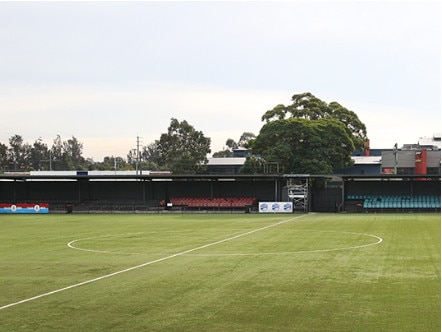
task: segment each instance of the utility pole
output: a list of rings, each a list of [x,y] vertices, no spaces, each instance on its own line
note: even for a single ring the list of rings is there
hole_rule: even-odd
[[[397,158],[398,151],[397,149],[398,147],[398,146],[397,142],[394,146],[393,150],[394,158],[394,172],[395,176],[397,173],[398,156]]]
[[[137,136],[136,155],[136,175],[138,176],[139,161],[140,157],[140,138],[141,137]]]

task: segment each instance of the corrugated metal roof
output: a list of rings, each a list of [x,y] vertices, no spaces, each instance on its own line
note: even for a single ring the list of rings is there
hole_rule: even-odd
[[[362,164],[381,164],[382,160],[382,157],[380,156],[352,156],[353,162],[354,160],[355,165]]]
[[[210,166],[219,165],[242,165],[245,163],[246,159],[247,158],[241,157],[227,157],[225,158],[208,158],[208,163],[206,164]]]

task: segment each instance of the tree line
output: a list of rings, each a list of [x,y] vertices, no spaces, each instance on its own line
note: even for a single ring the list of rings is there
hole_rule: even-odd
[[[78,139],[73,136],[70,139],[63,141],[59,135],[53,140],[53,144],[51,148],[39,138],[31,144],[24,141],[21,135],[16,134],[9,139],[9,146],[0,142],[0,164],[3,171],[17,172],[18,171],[43,170],[66,170],[77,169],[81,170],[85,168],[88,162],[82,155],[83,144]]]
[[[247,149],[248,154],[241,172],[250,174],[269,172],[269,165],[276,165],[279,172],[305,174],[331,174],[334,168],[344,168],[352,165],[351,154],[355,149],[363,150],[367,139],[366,128],[355,113],[336,102],[326,103],[308,92],[293,95],[291,105],[280,104],[265,112],[261,118],[264,123],[258,135],[245,131],[237,142],[230,137],[226,141],[226,149],[213,153],[213,157],[232,157],[234,149],[241,147]],[[10,138],[8,144],[0,143],[0,171],[63,170],[150,170],[167,170],[177,174],[194,174],[206,172],[207,157],[211,152],[210,146],[211,140],[186,121],[172,118],[166,133],[161,134],[158,139],[137,151],[129,150],[126,157],[105,157],[101,163],[83,157],[83,144],[75,136],[63,141],[58,134],[50,148],[40,137],[31,144],[23,141],[22,135],[15,135]]]

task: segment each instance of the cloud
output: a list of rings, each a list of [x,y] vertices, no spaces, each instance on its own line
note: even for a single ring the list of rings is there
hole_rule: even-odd
[[[123,156],[134,147],[138,135],[146,146],[166,131],[172,117],[186,121],[212,139],[212,151],[221,150],[227,138],[237,139],[245,130],[257,134],[263,124],[260,120],[265,111],[280,103],[287,104],[294,93],[310,92],[326,102],[336,101],[357,113],[366,125],[374,147],[387,147],[393,144],[415,142],[419,136],[432,134],[436,116],[440,121],[441,26],[439,2],[335,2],[163,2],[91,3],[87,2],[31,3],[0,2],[0,43],[4,46],[0,56],[0,105],[3,125],[0,134],[0,142],[7,142],[12,135],[21,134],[26,142],[40,137],[50,142],[58,133],[64,139],[74,136],[84,143],[84,154],[98,160],[107,155]]]
[[[138,83],[131,86],[76,85],[42,86],[30,86],[17,90],[12,87],[0,96],[0,101],[6,118],[11,119],[8,128],[3,131],[0,140],[5,143],[11,136],[18,134],[24,136],[24,141],[32,141],[40,137],[47,142],[59,135],[63,138],[74,136],[84,143],[84,150],[87,157],[93,157],[98,160],[107,155],[125,156],[129,150],[135,147],[136,136],[142,137],[144,146],[159,138],[162,133],[167,132],[171,117],[186,121],[212,139],[212,151],[220,151],[228,138],[238,139],[245,130],[257,134],[262,124],[260,119],[263,113],[284,100],[289,101],[290,94],[285,91],[232,90],[224,88],[193,86],[182,83],[147,82],[142,84]]]
[[[162,133],[166,133],[172,117],[181,121],[185,120],[212,140],[212,152],[221,151],[228,137],[237,141],[243,132],[252,132],[257,135],[263,124],[261,117],[265,112],[278,104],[290,104],[291,94],[303,92],[236,89],[192,85],[180,82],[138,82],[130,86],[81,85],[31,86],[18,90],[11,86],[0,98],[3,115],[9,122],[2,132],[0,141],[7,143],[9,138],[16,134],[22,135],[25,141],[31,142],[40,137],[48,144],[52,146],[52,140],[59,134],[64,140],[74,136],[84,144],[84,157],[92,157],[97,161],[101,161],[103,157],[111,155],[125,157],[130,150],[136,147],[136,137],[140,136],[142,145],[147,145],[158,139]],[[344,106],[354,111],[366,125],[372,148],[387,148],[396,144],[416,143],[419,137],[431,135],[439,130],[434,118],[416,117],[417,110],[401,106],[357,101],[333,99],[331,95],[316,94],[327,103],[336,100]]]
[[[355,111],[359,118],[367,126],[367,135],[370,140],[370,146],[373,148],[392,148],[396,142],[400,148],[403,144],[417,144],[419,137],[431,137],[435,133],[440,132],[440,114],[438,117],[431,113],[427,114],[422,111],[419,117],[419,111],[411,107],[395,106],[396,105],[353,102],[349,101],[348,103],[343,102],[344,106]]]

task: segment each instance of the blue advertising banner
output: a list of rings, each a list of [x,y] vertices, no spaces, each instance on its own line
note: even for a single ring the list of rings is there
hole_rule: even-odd
[[[293,203],[291,202],[260,202],[259,205],[259,212],[262,213],[292,213],[293,211]]]
[[[0,214],[44,214],[49,212],[49,207],[47,203],[31,204],[25,204],[19,203],[21,204],[0,204]]]

